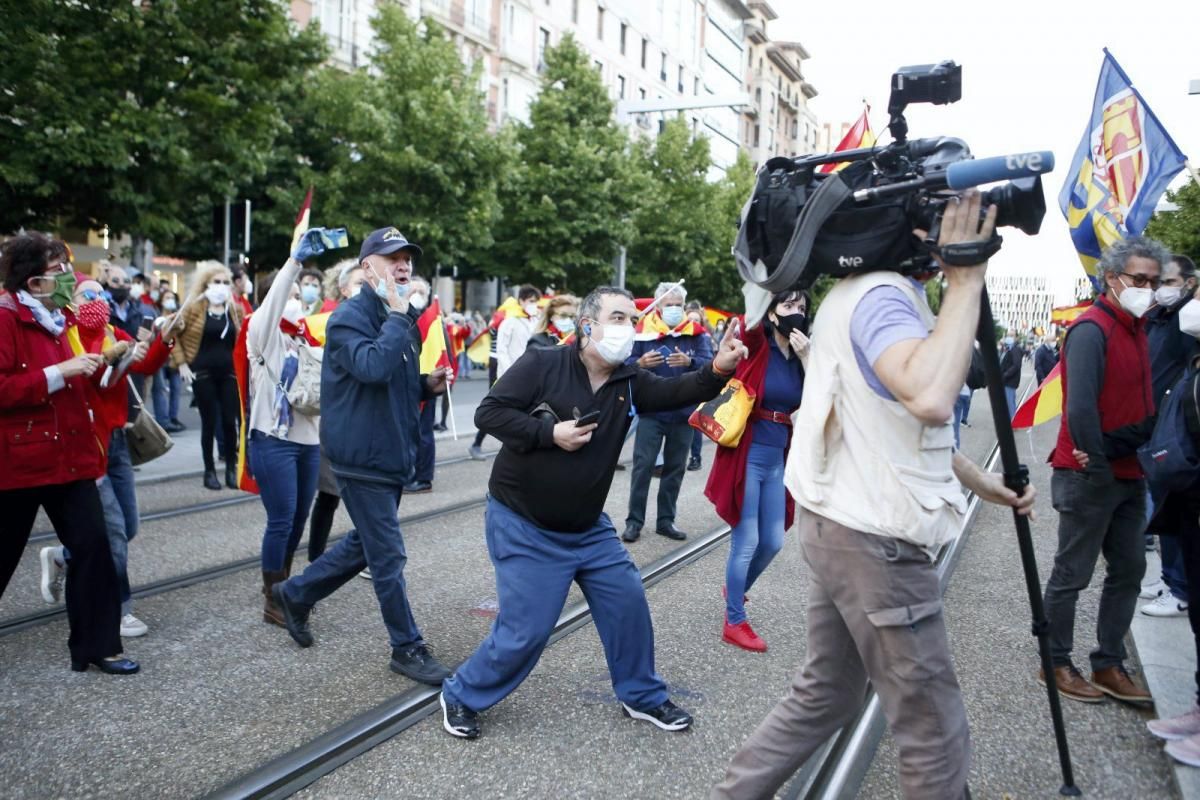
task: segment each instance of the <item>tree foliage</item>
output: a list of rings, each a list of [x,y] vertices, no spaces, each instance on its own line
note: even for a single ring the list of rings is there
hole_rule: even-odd
[[[2,4],[0,91],[5,99],[0,111],[0,228],[11,230],[21,225],[98,227],[106,223],[113,232],[130,232],[168,246],[211,218],[194,219],[195,205],[220,202],[266,172],[272,149],[288,127],[278,111],[323,58],[324,46],[316,30],[296,33],[280,0],[180,0],[134,4],[126,0],[94,0],[66,3],[49,0],[7,1]]]
[[[630,167],[626,133],[613,121],[613,103],[585,53],[569,34],[557,46],[547,49],[540,93],[530,105],[530,123],[514,126],[519,160],[500,193],[503,215],[493,259],[484,267],[490,274],[507,277],[513,283],[528,282],[581,292],[613,281],[613,260],[620,246],[631,242],[633,229],[632,217],[637,180]]]
[[[753,190],[756,174],[753,164],[744,152],[739,152],[737,159],[727,170],[720,180],[709,185],[712,196],[705,221],[711,243],[698,260],[694,276],[689,282],[691,297],[711,306],[738,313],[744,309],[744,300],[741,290],[744,282],[739,274],[731,252],[737,234],[742,211]]]
[[[1200,262],[1200,186],[1193,179],[1176,191],[1167,191],[1167,199],[1178,207],[1175,211],[1163,211],[1156,214],[1147,225],[1144,233],[1163,242],[1173,253],[1186,255],[1195,262]]]

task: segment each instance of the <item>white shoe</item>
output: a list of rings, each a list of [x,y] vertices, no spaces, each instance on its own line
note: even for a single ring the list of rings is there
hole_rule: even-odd
[[[40,585],[42,597],[47,604],[56,604],[61,602],[66,573],[66,567],[63,556],[64,548],[60,546],[44,547],[40,550],[41,580]]]
[[[1148,585],[1142,586],[1139,595],[1140,599],[1153,600],[1163,596],[1170,591],[1163,580],[1160,578],[1153,583]]]
[[[1164,719],[1158,719],[1147,722],[1147,727],[1151,733],[1160,738],[1170,741],[1183,739],[1200,734],[1200,707],[1195,707],[1186,713],[1177,717]]]
[[[1186,616],[1188,612],[1188,603],[1177,599],[1169,592],[1141,607],[1141,613],[1154,617],[1175,617]]]
[[[126,614],[121,618],[120,631],[121,636],[127,638],[133,638],[145,635],[148,631],[148,626],[143,622],[132,614]]]
[[[364,569],[359,573],[358,572],[358,577],[362,578],[366,580],[372,580],[372,576],[369,567]]]

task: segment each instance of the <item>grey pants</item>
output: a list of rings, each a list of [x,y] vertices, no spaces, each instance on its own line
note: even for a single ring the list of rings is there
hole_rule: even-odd
[[[1055,667],[1071,664],[1076,603],[1079,592],[1090,584],[1099,557],[1102,552],[1107,563],[1100,602],[1096,634],[1098,647],[1089,654],[1093,671],[1122,664],[1127,655],[1123,640],[1130,627],[1146,565],[1143,533],[1146,527],[1145,510],[1145,483],[1141,480],[1118,480],[1097,484],[1092,477],[1072,470],[1056,469],[1051,480],[1052,505],[1059,514],[1058,545],[1053,568],[1046,585],[1044,603],[1049,629],[1051,655]]]
[[[858,532],[806,511],[801,511],[800,536],[811,576],[808,604],[808,638],[806,662],[794,677],[791,688],[736,753],[721,784],[714,788],[711,798],[725,800],[768,798],[836,731],[850,721],[863,702],[868,678],[878,695],[899,751],[901,785],[905,797],[926,800],[959,800],[965,796],[970,746],[965,710],[951,661],[942,613],[941,593],[935,567],[922,549],[903,541]]]

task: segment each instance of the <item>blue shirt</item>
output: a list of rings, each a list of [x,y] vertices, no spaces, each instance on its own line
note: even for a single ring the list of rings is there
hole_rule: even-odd
[[[773,335],[767,334],[769,351],[766,371],[758,406],[766,410],[782,412],[790,416],[800,405],[803,390],[804,372],[799,358],[793,354],[791,358],[785,357],[779,348]],[[788,445],[789,427],[781,423],[754,417],[753,424],[753,444],[784,448]]]
[[[890,400],[896,399],[879,379],[872,366],[887,348],[901,341],[927,338],[929,333],[919,313],[907,295],[895,286],[884,285],[873,288],[861,298],[852,315],[850,329],[851,342],[860,371],[869,386],[881,397]],[[924,289],[918,281],[912,281],[918,290],[923,293]]]
[[[696,371],[713,360],[713,350],[710,338],[706,332],[693,336],[666,336],[657,340],[635,341],[632,353],[625,363],[635,366],[638,359],[644,354],[664,346],[672,353],[677,349],[691,357],[691,364],[687,367],[672,367],[665,363],[648,371],[662,378],[676,378],[686,373]],[[654,419],[666,424],[686,423],[694,409],[694,405],[681,408],[658,412],[647,412],[644,416]]]

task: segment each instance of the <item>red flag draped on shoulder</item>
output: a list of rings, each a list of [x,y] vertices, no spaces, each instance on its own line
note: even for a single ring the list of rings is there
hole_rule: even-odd
[[[836,152],[860,148],[870,147],[875,144],[876,138],[870,128],[868,116],[871,106],[866,105],[861,116],[842,139],[834,150]],[[829,173],[838,171],[846,167],[851,162],[837,162],[822,165],[818,171],[822,173]]]

